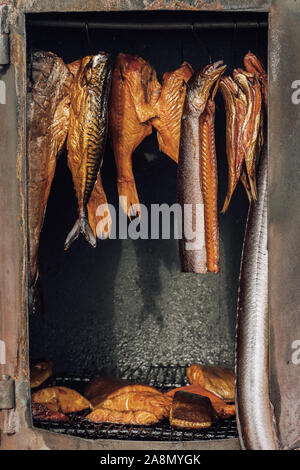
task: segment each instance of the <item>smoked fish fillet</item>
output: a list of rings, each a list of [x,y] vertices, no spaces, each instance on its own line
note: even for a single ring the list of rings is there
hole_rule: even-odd
[[[91,217],[88,213],[88,205],[102,164],[106,141],[107,131],[107,108],[110,89],[111,71],[112,67],[109,54],[102,52],[94,56],[87,56],[82,59],[72,87],[71,94],[70,123],[67,143],[68,157],[68,164],[71,171],[78,202],[78,208],[79,216],[73,228],[67,237],[65,244],[66,251],[81,232],[93,247],[96,247],[95,224],[91,227]],[[104,200],[102,184],[98,187]],[[76,70],[76,63],[72,67]]]
[[[132,162],[132,155],[134,151],[143,140],[152,133],[152,126],[149,120],[154,117],[154,105],[159,96],[161,86],[156,78],[156,74],[151,65],[139,56],[131,55],[120,53],[117,58],[112,75],[112,81],[109,105],[109,126],[117,172],[117,183],[120,201],[121,206],[130,219],[140,215],[140,205],[133,173]]]
[[[178,164],[181,120],[186,92],[187,83],[193,74],[193,69],[186,61],[179,68],[173,71],[167,72],[163,75],[163,82],[159,98],[154,106],[154,112],[156,117],[151,120],[152,124],[157,130],[157,138],[160,150],[167,155]]]
[[[98,423],[103,422],[121,424],[144,425],[151,425],[156,424],[159,420],[156,415],[145,411],[119,411],[102,408],[98,408],[89,414],[85,417],[90,421]]]
[[[154,393],[148,392],[143,392],[134,392],[122,393],[114,397],[105,399],[100,405],[95,408],[106,408],[118,411],[146,411],[156,415],[160,420],[164,417],[168,417],[169,415],[172,399],[171,397],[164,395],[159,395]]]
[[[217,415],[211,404],[210,400],[206,397],[196,394],[183,391],[177,391],[174,395],[174,397],[170,413],[170,425],[173,427],[181,428],[200,429],[209,428],[213,423],[217,421]]]
[[[235,377],[234,370],[230,368],[226,367],[216,366],[209,366],[197,364],[193,364],[187,368],[186,374],[189,381],[192,385],[199,385],[207,390],[212,393],[213,393],[223,400],[227,402],[233,402],[235,399]]]
[[[194,385],[189,385],[173,389],[165,394],[172,397],[178,392],[181,391],[193,394],[201,395],[201,396],[209,398],[213,408],[220,418],[224,419],[235,415],[236,412],[234,404],[229,404],[224,401],[218,397],[214,394],[210,392],[200,385],[192,384]]]
[[[51,410],[56,411],[61,411],[64,413],[69,413],[78,412],[89,408],[93,408],[90,402],[76,391],[66,387],[60,386],[53,386],[36,391],[32,395],[32,401],[36,403],[40,403],[44,405]]]
[[[31,369],[30,367],[30,384],[31,388],[35,388],[38,387],[49,378],[52,376],[53,372],[53,365],[51,361],[46,361],[35,364]]]
[[[102,405],[106,400],[110,400],[121,395],[125,395],[129,393],[150,393],[159,397],[163,397],[162,393],[153,387],[147,385],[139,384],[133,384],[125,380],[110,376],[103,376],[101,377],[95,377],[89,384],[86,389],[84,394],[87,399],[91,402],[94,407],[98,407]]]
[[[32,55],[32,61],[31,78],[28,83],[27,116],[27,164],[28,171],[27,175],[28,201],[28,235],[29,279],[29,300],[30,306],[34,311],[35,297],[35,287],[38,276],[38,256],[39,240],[51,186],[56,168],[56,159],[66,140],[69,124],[70,102],[70,93],[73,77],[61,58],[51,52],[35,51]]]

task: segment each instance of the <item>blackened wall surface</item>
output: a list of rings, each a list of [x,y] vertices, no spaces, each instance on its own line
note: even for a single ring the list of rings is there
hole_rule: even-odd
[[[239,184],[227,214],[220,217],[220,243],[221,273],[202,275],[180,273],[177,240],[115,240],[99,241],[96,249],[91,248],[83,238],[75,242],[68,252],[63,251],[64,239],[76,220],[77,206],[71,178],[64,153],[59,159],[48,205],[40,246],[41,291],[43,303],[40,312],[30,319],[30,357],[32,363],[44,358],[52,359],[57,374],[94,375],[103,367],[110,368],[153,363],[188,363],[196,361],[233,365],[234,355],[235,320],[239,267],[248,203],[243,189]],[[258,27],[250,30],[237,28],[208,31],[146,31],[142,32],[83,30],[29,28],[28,33],[28,49],[37,48],[54,51],[67,62],[87,54],[105,50],[115,55],[120,52],[139,54],[154,66],[160,79],[165,71],[177,68],[184,59],[196,69],[213,60],[224,59],[230,74],[234,67],[242,66],[243,55],[251,49],[266,61],[267,47],[267,33]],[[151,203],[174,203],[176,199],[176,165],[158,149],[154,132],[136,151],[133,158],[134,170],[140,201],[149,208]],[[219,209],[224,201],[227,187],[227,164],[225,148],[225,115],[222,97],[217,95],[216,136],[219,179]],[[113,154],[108,141],[103,168],[103,182],[109,202],[117,206],[118,202]],[[196,14],[195,21],[201,20],[201,14]]]

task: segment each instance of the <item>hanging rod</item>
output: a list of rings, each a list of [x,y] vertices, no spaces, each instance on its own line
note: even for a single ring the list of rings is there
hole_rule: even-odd
[[[83,29],[87,28],[92,29],[119,30],[190,30],[201,29],[205,30],[210,29],[231,29],[236,28],[240,29],[261,28],[268,28],[268,21],[245,21],[201,22],[190,23],[184,22],[164,22],[166,23],[158,22],[138,23],[128,22],[130,23],[122,22],[97,22],[93,21],[89,22],[81,21],[40,20],[32,20],[28,20],[28,25],[32,27],[58,28]]]

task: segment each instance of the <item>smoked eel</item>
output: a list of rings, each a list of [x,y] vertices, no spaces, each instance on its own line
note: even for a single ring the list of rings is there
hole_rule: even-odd
[[[182,208],[182,237],[179,243],[180,258],[182,271],[186,272],[203,273],[207,273],[207,261],[205,237],[204,206],[203,194],[201,188],[200,165],[200,136],[199,121],[200,115],[204,112],[212,87],[219,79],[225,70],[226,67],[221,60],[213,64],[209,64],[199,71],[195,72],[189,81],[182,115],[181,126],[180,148],[177,175],[177,199]]]
[[[68,164],[71,171],[78,202],[78,208],[79,216],[73,228],[67,237],[65,244],[65,251],[76,240],[81,232],[93,247],[96,247],[95,226],[90,226],[91,218],[88,214],[88,204],[101,168],[106,141],[107,131],[107,107],[110,88],[111,70],[111,62],[108,54],[102,52],[94,56],[88,56],[82,59],[71,90],[71,101],[69,133],[67,142],[68,158]],[[104,200],[107,200],[103,195],[102,184],[99,188]]]
[[[61,58],[50,52],[38,51],[32,53],[31,76],[28,86],[27,113],[27,152],[28,172],[27,176],[28,186],[28,240],[29,274],[29,301],[31,309],[34,310],[36,301],[35,288],[38,277],[38,257],[39,239],[51,186],[55,172],[57,155],[62,148],[66,139],[69,125],[70,99],[70,88],[72,84],[73,77]]]
[[[218,215],[218,183],[217,166],[215,142],[215,104],[213,99],[209,98],[204,112],[201,114],[199,122],[200,144],[200,181],[204,204],[205,236],[207,271],[217,273],[220,271],[219,260],[219,238]]]
[[[151,120],[152,124],[157,129],[157,138],[159,146],[159,149],[167,155],[177,163],[178,163],[180,136],[180,130],[181,120],[186,91],[186,85],[193,73],[192,67],[185,61],[179,68],[173,71],[167,72],[163,76],[163,82],[159,98],[154,107],[154,112],[156,117]]]
[[[109,105],[109,126],[117,171],[117,183],[121,206],[130,219],[140,215],[140,205],[134,178],[132,164],[132,155],[134,151],[143,140],[152,133],[152,126],[149,120],[154,117],[154,105],[159,96],[161,87],[156,78],[156,74],[151,65],[139,56],[120,53],[117,58],[112,75],[112,81]]]

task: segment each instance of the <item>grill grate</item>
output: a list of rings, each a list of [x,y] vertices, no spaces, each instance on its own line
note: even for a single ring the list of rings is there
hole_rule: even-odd
[[[83,416],[73,415],[69,415],[69,421],[63,421],[33,420],[34,427],[54,432],[87,439],[109,439],[132,440],[163,441],[181,441],[226,439],[238,437],[237,432],[236,420],[233,418],[219,421],[209,428],[201,430],[193,429],[182,430],[171,428],[167,419],[164,420],[153,426],[120,425],[105,423],[92,423]],[[159,389],[163,392],[175,387],[179,387],[188,383],[185,374],[187,365],[165,365],[159,364],[148,367],[144,366],[134,369],[129,368],[121,372],[114,371],[114,375],[130,380],[137,383],[146,383]],[[90,379],[57,377],[51,385],[55,384],[72,388],[82,393]]]

